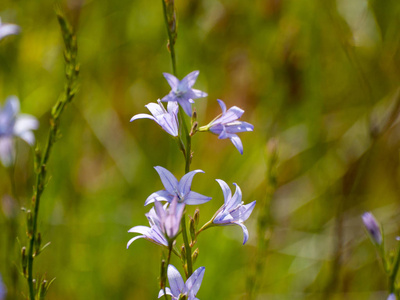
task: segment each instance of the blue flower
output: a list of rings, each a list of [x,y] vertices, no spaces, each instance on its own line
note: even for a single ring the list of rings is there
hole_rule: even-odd
[[[191,186],[192,180],[195,174],[200,173],[205,173],[201,170],[195,170],[188,173],[183,176],[179,182],[178,181],[173,174],[166,169],[160,166],[156,166],[155,168],[158,173],[165,188],[164,190],[161,190],[150,195],[145,202],[145,206],[156,201],[166,201],[171,203],[174,197],[178,197],[178,202],[190,205],[196,205],[208,202],[211,198],[192,191],[191,190]]]
[[[243,205],[242,198],[242,193],[240,187],[234,183],[236,190],[234,195],[232,197],[231,190],[224,180],[217,179],[216,181],[219,183],[222,189],[224,197],[224,203],[222,207],[218,210],[213,218],[213,223],[217,225],[238,225],[242,228],[244,235],[244,239],[243,244],[247,243],[248,237],[248,231],[246,227],[243,222],[247,220],[251,214],[255,206],[256,200],[246,205]]]
[[[392,293],[388,296],[387,300],[396,300],[397,299],[394,293]]]
[[[194,103],[194,99],[205,97],[208,95],[206,93],[199,90],[193,89],[192,88],[199,74],[199,71],[193,71],[181,80],[172,75],[167,73],[162,73],[168,82],[171,87],[171,90],[169,94],[162,98],[162,101],[166,102],[167,101],[177,101],[181,106],[187,115],[190,116],[192,115],[192,111],[191,104]]]
[[[178,136],[178,122],[177,115],[179,107],[177,102],[168,102],[167,109],[165,109],[160,100],[157,100],[158,104],[156,103],[150,103],[146,105],[146,106],[152,115],[146,114],[138,114],[132,117],[130,121],[131,122],[135,120],[140,119],[146,118],[154,120],[158,124],[168,133],[173,136]]]
[[[2,110],[0,106],[0,159],[3,165],[7,167],[13,163],[15,158],[14,137],[19,137],[27,142],[28,144],[33,145],[35,141],[35,138],[31,130],[37,129],[39,124],[36,118],[30,115],[23,114],[19,114],[20,107],[18,97],[12,96],[7,98],[6,102]]]
[[[365,226],[372,240],[379,245],[382,243],[382,235],[380,227],[377,221],[374,216],[369,212],[367,212],[362,215],[362,219]]]
[[[150,227],[142,226],[136,226],[130,229],[128,232],[132,232],[142,234],[133,238],[127,243],[127,249],[136,240],[140,238],[144,238],[156,244],[168,247],[178,234],[179,232],[180,224],[185,205],[177,202],[179,201],[176,196],[170,204],[165,204],[164,206],[159,202],[155,200],[155,206],[146,215],[150,225]]]
[[[19,33],[20,31],[20,27],[16,25],[12,24],[2,23],[0,18],[0,40],[1,40],[5,37],[11,35],[15,35]]]
[[[235,106],[232,107],[228,110],[226,110],[226,106],[224,102],[218,99],[218,102],[222,110],[222,114],[207,125],[200,128],[199,127],[199,131],[210,131],[215,134],[219,135],[219,139],[224,139],[229,138],[242,155],[243,153],[243,146],[240,138],[235,134],[239,132],[253,131],[254,127],[252,124],[246,122],[238,121],[244,112],[245,111]]]
[[[172,300],[177,300],[182,299],[182,295],[187,297],[183,299],[192,300],[197,300],[196,295],[200,288],[203,278],[205,270],[205,267],[201,267],[194,271],[192,275],[188,279],[185,283],[182,277],[177,269],[173,265],[169,265],[167,272],[170,288],[166,288],[166,294],[171,296]],[[164,291],[162,288],[159,293],[158,298],[164,296]]]

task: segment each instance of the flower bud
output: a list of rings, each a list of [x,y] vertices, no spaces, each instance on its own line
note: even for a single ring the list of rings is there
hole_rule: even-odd
[[[190,218],[190,232],[192,243],[193,245],[196,241],[196,228],[195,221],[191,216]]]
[[[166,263],[164,259],[161,262],[160,280],[160,288],[163,289],[165,288],[166,280],[167,276],[166,272],[167,268],[166,267]]]
[[[199,248],[195,248],[197,249],[193,252],[192,256],[192,260],[193,264],[195,263],[197,258],[199,254]]]
[[[30,240],[32,238],[33,228],[33,218],[32,213],[29,209],[27,212],[27,235]]]
[[[22,247],[21,252],[21,260],[22,270],[25,277],[27,276],[27,260],[26,251],[26,247],[24,247],[26,246]]]
[[[181,250],[181,258],[184,264],[186,261],[186,250],[184,245],[182,245]]]
[[[382,237],[381,228],[374,216],[369,212],[367,212],[362,215],[362,219],[365,226],[371,238],[376,244],[381,245],[382,243]]]
[[[39,233],[38,232],[37,237],[35,240],[35,256],[37,256],[40,252],[41,248],[40,250],[42,240],[41,235],[41,233]]]
[[[200,214],[200,210],[197,208],[194,213],[194,216],[193,216],[195,223],[196,227],[198,226],[199,222]]]

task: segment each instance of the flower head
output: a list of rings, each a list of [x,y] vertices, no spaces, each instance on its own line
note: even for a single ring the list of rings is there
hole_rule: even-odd
[[[211,198],[192,191],[191,190],[191,186],[192,180],[195,174],[200,173],[205,173],[201,170],[195,170],[188,173],[183,176],[179,182],[178,181],[173,174],[166,169],[160,166],[156,166],[155,168],[158,173],[165,188],[150,195],[145,202],[145,206],[156,201],[166,201],[171,203],[174,197],[178,197],[178,202],[190,205],[196,205],[204,203],[210,200]]]
[[[1,40],[5,37],[11,35],[15,35],[19,33],[20,31],[20,27],[17,25],[12,24],[2,23],[0,18],[0,40]]]
[[[150,225],[150,227],[142,226],[136,226],[130,229],[128,232],[140,233],[141,235],[130,239],[127,245],[127,249],[136,240],[140,238],[144,238],[156,244],[168,247],[177,235],[180,227],[180,223],[183,213],[185,205],[178,202],[177,196],[172,201],[172,203],[163,205],[159,202],[155,200],[155,206],[146,215]]]
[[[162,98],[162,101],[177,101],[181,106],[187,115],[190,116],[192,115],[192,111],[191,104],[194,103],[194,99],[205,97],[208,95],[206,93],[196,89],[192,89],[192,87],[196,81],[200,71],[193,71],[181,80],[172,75],[167,73],[162,73],[168,82],[171,87],[171,90],[169,94]]]
[[[219,139],[224,139],[229,138],[242,155],[243,153],[243,147],[242,143],[240,139],[237,135],[238,132],[253,131],[254,127],[252,124],[246,122],[238,121],[244,112],[245,111],[235,106],[234,106],[226,110],[226,106],[224,102],[218,99],[218,102],[222,110],[222,114],[217,118],[207,125],[200,128],[200,131],[210,131],[215,134],[219,135]]]
[[[172,300],[179,300],[181,296],[186,296],[186,300],[197,300],[196,295],[200,288],[205,271],[205,267],[201,267],[194,271],[192,275],[188,279],[185,284],[182,277],[177,269],[173,265],[169,265],[167,272],[170,288],[166,288],[166,294],[171,296]],[[164,296],[164,291],[162,288],[159,293],[158,298]]]
[[[372,240],[379,245],[382,243],[382,235],[380,226],[374,216],[369,212],[367,212],[362,215],[362,219],[365,226]]]
[[[387,300],[396,300],[396,297],[394,293],[392,293],[388,296]]]
[[[38,123],[37,119],[30,115],[23,114],[19,114],[20,107],[18,97],[12,96],[7,98],[6,102],[2,110],[0,106],[0,159],[5,167],[9,166],[13,163],[15,155],[14,143],[13,138],[15,137],[19,137],[26,141],[28,144],[33,145],[35,141],[34,135],[31,130],[38,129]]]
[[[224,180],[217,179],[216,181],[220,184],[224,195],[224,202],[223,206],[219,209],[213,218],[213,223],[217,225],[238,225],[242,228],[244,235],[244,239],[243,244],[247,243],[248,237],[248,231],[246,227],[243,222],[247,220],[251,214],[255,206],[256,200],[244,206],[242,200],[242,193],[240,187],[234,183],[236,190],[233,196],[229,187]]]
[[[177,116],[179,105],[175,102],[168,102],[167,109],[165,109],[160,100],[158,100],[157,103],[150,103],[146,105],[146,106],[152,115],[146,114],[138,114],[132,117],[130,121],[131,122],[135,120],[140,119],[146,118],[154,120],[158,124],[168,133],[173,136],[178,136],[178,121]]]

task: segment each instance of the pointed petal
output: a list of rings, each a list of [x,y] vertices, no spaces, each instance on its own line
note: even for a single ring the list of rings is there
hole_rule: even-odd
[[[170,264],[168,267],[167,273],[170,286],[172,294],[175,296],[177,296],[181,293],[185,292],[186,287],[182,278],[179,272],[174,266]]]
[[[20,31],[20,27],[16,25],[12,24],[5,24],[1,25],[0,23],[0,40],[7,36],[11,35],[15,35],[19,33]]]
[[[166,111],[164,107],[161,103],[150,103],[144,106],[146,106],[146,107],[154,117],[156,117],[160,115],[162,115],[166,113]]]
[[[193,116],[192,115],[192,109],[191,105],[189,101],[178,98],[178,102],[181,106],[182,108],[189,117]]]
[[[225,101],[223,101],[219,99],[217,99],[218,102],[221,108],[222,112],[222,114],[225,114],[226,110],[226,106],[224,102]]]
[[[170,194],[175,195],[177,191],[178,187],[178,182],[174,175],[171,172],[164,168],[160,166],[155,166],[157,167],[154,167],[158,173],[165,188]]]
[[[209,95],[207,93],[196,89],[191,89],[191,91],[192,97],[190,98],[194,99],[206,97]]]
[[[241,141],[239,137],[235,135],[230,138],[231,141],[238,150],[240,153],[241,154],[243,155],[243,146]]]
[[[34,134],[30,131],[27,131],[23,132],[17,135],[19,136],[19,137],[25,141],[30,145],[33,146],[35,142],[35,138]]]
[[[194,175],[198,173],[204,173],[204,171],[197,169],[186,174],[182,177],[178,185],[178,189],[181,194],[181,195],[185,195],[189,193],[191,189],[191,186]]]
[[[166,294],[169,295],[174,296],[171,291],[167,286],[165,289],[166,290]],[[164,291],[162,288],[159,292],[158,297],[159,298],[163,296],[164,296]]]
[[[193,273],[188,279],[186,283],[187,290],[188,290],[191,295],[195,296],[200,288],[204,276],[205,268],[206,267],[201,267],[196,270]]]
[[[35,130],[39,127],[39,123],[37,119],[34,117],[30,115],[24,114],[20,114],[16,119],[16,121],[14,127],[14,132],[17,136],[18,135],[23,132],[31,130]]]
[[[146,200],[144,206],[154,202],[155,200],[160,201],[168,201],[168,202],[172,201],[172,197],[173,198],[170,194],[170,193],[165,190],[161,190],[151,194]]]
[[[236,186],[236,190],[235,193],[228,203],[227,202],[225,210],[227,211],[231,211],[231,210],[236,208],[237,206],[241,204],[242,198],[242,192],[239,186],[235,183],[232,183]]]
[[[177,102],[175,101],[169,101],[167,105],[167,109],[168,113],[176,116],[178,112],[179,108],[179,106]]]
[[[231,191],[227,183],[224,181],[220,179],[216,179],[216,180],[219,184],[220,185],[223,192],[224,198],[224,203],[227,204],[231,197],[232,196]]]
[[[3,109],[3,113],[4,113],[11,118],[15,117],[19,112],[20,110],[20,106],[18,98],[15,96],[10,96],[8,97],[7,97],[5,105]]]
[[[162,102],[173,101],[178,101],[178,99],[174,93],[172,92],[171,91],[168,95],[164,96],[161,100]]]
[[[147,119],[145,118],[153,120],[157,122],[155,118],[152,116],[148,114],[140,113],[142,114],[138,114],[134,116],[130,119],[130,123],[131,122],[138,119]]]
[[[243,206],[244,209],[243,209],[240,217],[242,222],[246,221],[250,216],[256,204],[256,201],[254,201],[248,204]]]
[[[237,120],[243,115],[244,112],[245,111],[235,106],[233,106],[224,114],[215,122],[219,122],[223,124],[227,124],[231,122],[233,122]]]
[[[180,82],[180,86],[185,87],[191,88],[194,84],[196,81],[199,74],[199,71],[193,71],[183,78]]]
[[[137,236],[129,240],[127,244],[127,250],[133,242],[138,239],[143,238],[147,238],[143,235],[139,235],[141,236]]]
[[[167,81],[170,86],[172,90],[174,90],[178,87],[179,83],[178,77],[177,79],[174,75],[167,73],[163,73],[163,75]]]
[[[166,217],[166,212],[163,207],[163,206],[160,202],[156,200],[154,203],[155,207],[155,210],[158,217],[162,225],[165,221]]]
[[[137,233],[145,235],[148,235],[150,233],[151,229],[150,227],[144,226],[136,226],[132,227],[132,228],[128,230],[128,232],[133,233]]]
[[[173,136],[178,136],[178,124],[177,119],[175,115],[171,115],[167,113],[163,115],[158,117],[159,118],[158,121],[159,125],[168,133]],[[173,102],[168,102],[171,103]]]
[[[238,225],[242,228],[244,236],[243,245],[247,242],[249,235],[247,228],[243,223],[237,222],[232,222],[237,225]]]
[[[225,125],[225,130],[230,134],[234,134],[240,132],[248,132],[253,131],[254,127],[252,124],[246,122],[236,121],[237,122],[230,123]]]
[[[188,205],[197,205],[205,203],[212,199],[211,197],[208,197],[192,191],[191,190],[185,198],[184,202]]]

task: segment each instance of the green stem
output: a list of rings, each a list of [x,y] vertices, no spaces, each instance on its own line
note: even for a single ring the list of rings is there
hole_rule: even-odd
[[[168,271],[169,262],[170,264],[171,253],[173,249],[173,247],[172,243],[170,243],[168,253],[167,262],[166,267]],[[168,300],[166,292],[166,279],[165,277],[165,282],[163,283],[164,289],[164,296],[166,300]]]
[[[395,291],[395,280],[397,276],[398,271],[400,264],[400,247],[398,247],[396,259],[393,269],[389,277],[389,285],[390,293],[394,293]]]
[[[168,19],[167,9],[166,5],[165,0],[161,0],[163,5],[163,8],[164,18],[167,30],[169,42],[169,50],[171,57],[173,72],[174,76],[177,76],[176,63],[175,53],[174,46],[174,41],[172,36],[172,32],[170,30]]]
[[[191,246],[190,248],[187,232],[186,225],[186,221],[185,214],[184,214],[181,221],[182,233],[183,238],[186,252],[187,268],[187,278],[189,278],[192,274],[193,272],[192,263]]]

